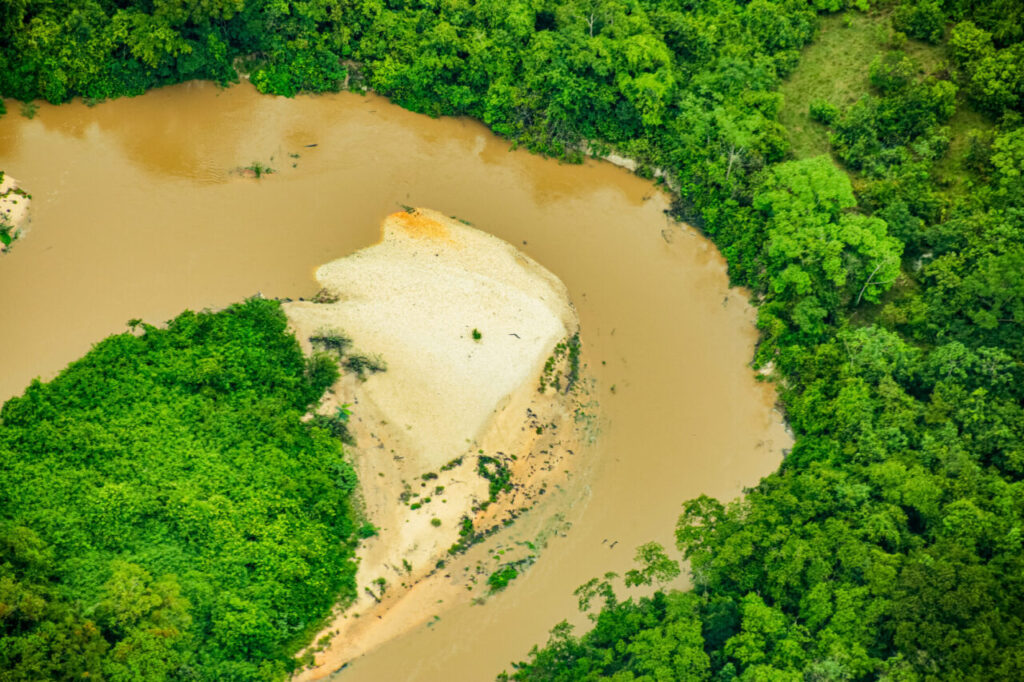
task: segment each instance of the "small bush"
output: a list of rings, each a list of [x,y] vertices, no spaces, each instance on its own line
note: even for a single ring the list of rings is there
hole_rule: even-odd
[[[351,340],[339,331],[331,330],[321,330],[315,335],[308,338],[312,345],[326,351],[332,351],[342,356],[351,345]]]
[[[519,575],[519,571],[515,565],[504,565],[488,577],[487,582],[491,592],[494,593],[503,590],[513,580]]]
[[[818,99],[811,103],[809,109],[809,114],[812,120],[827,125],[833,125],[839,119],[840,113],[838,108],[834,105],[824,100]]]
[[[359,354],[353,354],[346,357],[343,362],[344,367],[348,370],[357,373],[361,378],[365,378],[366,374],[373,374],[386,371],[386,365],[382,359],[378,356],[371,356]]]
[[[935,0],[906,0],[894,10],[892,17],[892,25],[896,30],[914,38],[936,44],[941,40],[944,34],[945,15],[939,3]]]
[[[450,461],[441,467],[441,471],[447,471],[452,469],[462,464],[463,460],[461,456]]]
[[[255,161],[244,169],[252,173],[255,178],[260,178],[265,175],[269,175],[275,173],[275,169],[258,161]]]
[[[339,300],[339,296],[325,288],[322,288],[310,299],[313,303],[328,304],[337,302]]]
[[[500,493],[512,491],[511,472],[508,466],[498,459],[487,456],[480,456],[478,459],[478,465],[477,470],[478,474],[489,481],[489,502],[495,501]]]
[[[352,436],[348,428],[348,422],[350,415],[346,405],[338,408],[333,415],[315,415],[311,421],[312,424],[326,429],[336,438],[348,445],[355,445],[355,440]]]

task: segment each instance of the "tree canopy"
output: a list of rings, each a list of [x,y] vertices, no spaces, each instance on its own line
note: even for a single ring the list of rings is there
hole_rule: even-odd
[[[280,679],[296,665],[291,657],[336,602],[354,594],[354,519],[349,498],[357,482],[338,441],[327,428],[303,418],[338,374],[332,361],[304,358],[276,301],[252,300],[218,313],[182,313],[163,330],[145,324],[138,335],[129,332],[106,339],[49,383],[34,382],[23,395],[6,402],[0,415],[0,676],[7,680],[83,678],[118,680],[205,679]]]

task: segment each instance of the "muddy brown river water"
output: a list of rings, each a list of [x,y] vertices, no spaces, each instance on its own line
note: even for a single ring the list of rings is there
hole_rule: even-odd
[[[459,119],[435,120],[402,110],[379,97],[348,94],[288,99],[258,95],[247,83],[225,90],[204,84],[185,84],[88,108],[80,103],[41,107],[32,121],[11,113],[0,119],[0,165],[34,195],[30,233],[0,260],[0,401],[20,393],[33,377],[50,378],[106,335],[121,331],[131,317],[159,324],[185,309],[217,308],[259,292],[268,297],[307,297],[315,293],[314,268],[376,241],[380,219],[404,205],[431,207],[465,220],[518,246],[565,281],[580,315],[586,362],[594,379],[600,434],[563,516],[572,526],[554,539],[527,573],[482,606],[463,605],[354,661],[338,680],[488,680],[547,638],[548,629],[563,618],[580,623],[572,590],[593,576],[629,568],[636,545],[654,539],[669,545],[681,502],[703,493],[730,500],[776,467],[789,440],[773,407],[774,391],[756,381],[749,365],[756,337],[754,314],[741,290],[729,289],[723,259],[706,239],[664,217],[667,200],[654,185],[604,162],[568,165],[511,149],[476,122]],[[257,181],[233,171],[257,161],[278,171]]]

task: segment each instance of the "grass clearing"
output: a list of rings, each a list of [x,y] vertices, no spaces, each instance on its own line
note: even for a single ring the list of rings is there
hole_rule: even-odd
[[[809,110],[811,102],[822,99],[844,110],[870,91],[870,67],[874,58],[892,47],[892,30],[888,12],[868,13],[850,11],[821,18],[819,34],[813,43],[804,49],[798,66],[779,88],[785,100],[779,118],[786,128],[795,157],[801,159],[830,153],[829,133],[827,127],[810,119]],[[942,68],[942,51],[940,47],[909,39],[904,46],[905,52],[921,65],[922,74],[931,74]]]
[[[873,57],[884,49],[888,35],[888,18],[855,12],[848,12],[822,18],[818,35],[813,43],[804,49],[799,65],[780,87],[784,100],[779,120],[787,129],[793,152],[797,158],[807,158],[830,152],[829,133],[825,126],[812,120],[808,114],[811,101],[823,99],[843,110],[869,91],[869,68]]]

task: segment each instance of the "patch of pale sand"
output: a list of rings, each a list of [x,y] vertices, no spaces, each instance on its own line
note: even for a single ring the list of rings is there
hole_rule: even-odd
[[[0,223],[11,227],[11,236],[17,238],[24,230],[28,223],[31,200],[21,189],[17,180],[8,174],[0,172]],[[10,247],[4,246],[0,241],[0,252],[6,251]]]
[[[314,641],[331,641],[314,649],[314,666],[298,674],[297,679],[319,679],[375,647],[422,624],[445,609],[470,599],[477,582],[473,553],[453,557],[447,550],[458,541],[462,518],[471,518],[476,533],[503,526],[562,479],[578,444],[570,397],[552,389],[538,393],[540,374],[555,345],[577,331],[578,325],[564,285],[546,270],[505,243],[428,210],[391,215],[383,225],[381,243],[319,269],[320,284],[340,300],[332,304],[288,303],[283,306],[302,345],[310,352],[309,336],[322,330],[341,330],[361,350],[381,353],[389,369],[362,381],[352,373],[341,377],[319,409],[326,414],[347,403],[352,413],[348,426],[358,445],[348,448],[358,475],[363,507],[380,534],[360,545],[357,601],[340,611]],[[510,467],[514,488],[487,506],[488,481],[477,472],[480,451]],[[483,333],[479,342],[471,338],[474,327]]]
[[[322,330],[343,330],[356,346],[381,355],[389,370],[368,380],[364,392],[394,429],[400,450],[420,460],[423,474],[458,456],[482,435],[493,415],[519,386],[537,374],[557,342],[576,331],[577,322],[565,288],[555,276],[505,242],[430,210],[420,209],[393,214],[384,221],[380,243],[319,268],[316,277],[324,288],[341,299],[333,304],[287,303],[286,312],[302,338]],[[474,340],[474,329],[482,336]]]
[[[349,377],[335,385],[335,395],[324,404],[328,410],[345,401],[352,405],[351,429],[359,446],[352,448],[368,519],[379,527],[380,535],[361,544],[356,582],[360,591],[354,603],[338,610],[329,625],[313,639],[314,645],[326,637],[330,643],[312,647],[313,665],[295,675],[295,680],[319,680],[380,645],[442,615],[449,608],[487,595],[486,574],[480,575],[480,565],[491,558],[486,551],[489,540],[461,555],[451,556],[447,549],[459,539],[458,530],[463,517],[472,518],[475,532],[485,532],[516,516],[566,480],[567,471],[576,465],[574,455],[582,446],[565,396],[551,389],[540,395],[533,383],[520,387],[477,449],[501,458],[512,469],[514,488],[481,511],[474,508],[488,497],[487,481],[476,473],[476,456],[465,456],[461,464],[438,475],[426,482],[403,473],[403,459],[396,459],[386,428],[379,423],[379,414],[358,401],[358,380]],[[402,492],[410,487],[432,500],[414,511],[399,501]],[[383,595],[376,581],[381,577],[387,582]],[[442,524],[436,528],[428,520],[438,518]],[[437,486],[445,486],[441,494],[433,493]],[[439,560],[445,561],[443,568],[436,568]],[[543,424],[541,435],[535,429]]]

